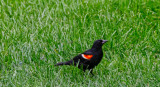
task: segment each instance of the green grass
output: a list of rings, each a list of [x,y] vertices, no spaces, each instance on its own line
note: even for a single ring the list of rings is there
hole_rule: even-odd
[[[94,87],[119,86],[126,87],[145,86],[151,87],[160,86],[160,1],[158,0],[84,0],[21,0],[1,0],[0,3],[0,70],[0,86],[26,87],[27,86],[33,87],[46,86],[69,87],[88,87],[86,86]],[[55,63],[69,60],[78,54],[90,48],[96,39],[105,39],[110,41],[103,46],[104,56],[101,63],[94,69],[95,76],[91,76],[88,71],[84,73],[84,72],[75,67],[64,66],[60,67],[54,67]]]

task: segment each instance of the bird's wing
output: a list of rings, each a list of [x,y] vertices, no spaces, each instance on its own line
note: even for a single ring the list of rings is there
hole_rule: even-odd
[[[93,56],[93,55],[92,51],[88,50],[84,52],[83,53],[78,55],[79,56],[76,56],[72,59],[74,63],[74,65],[78,64],[88,66],[90,64],[90,60]]]
[[[88,50],[89,51],[85,51],[85,52],[81,54],[82,58],[89,60],[92,58],[93,58],[94,55],[93,55],[92,51]]]

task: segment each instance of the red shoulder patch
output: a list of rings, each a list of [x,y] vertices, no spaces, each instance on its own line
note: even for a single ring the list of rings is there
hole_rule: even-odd
[[[89,60],[94,56],[92,55],[90,55],[82,54],[82,57]]]

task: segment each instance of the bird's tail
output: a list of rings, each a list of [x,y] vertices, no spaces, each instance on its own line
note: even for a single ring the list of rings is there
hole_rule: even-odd
[[[66,62],[62,62],[55,64],[55,66],[68,65],[72,65],[74,63],[72,61],[68,61]]]

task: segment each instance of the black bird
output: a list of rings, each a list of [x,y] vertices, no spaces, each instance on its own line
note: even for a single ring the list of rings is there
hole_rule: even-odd
[[[78,66],[78,68],[83,69],[84,73],[86,69],[87,71],[87,69],[91,71],[90,72],[93,76],[93,68],[99,64],[103,56],[103,53],[102,48],[103,44],[107,42],[107,40],[96,40],[93,45],[92,48],[84,52],[83,53],[76,56],[72,59],[71,60],[66,62],[62,62],[55,64],[55,66],[66,65],[71,65]]]

